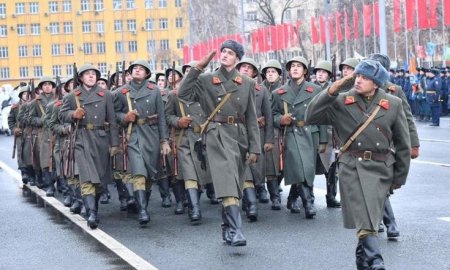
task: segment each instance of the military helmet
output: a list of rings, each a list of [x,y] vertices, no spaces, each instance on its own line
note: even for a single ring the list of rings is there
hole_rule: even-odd
[[[279,75],[283,74],[282,73],[282,67],[279,61],[274,59],[270,59],[263,67],[261,73],[265,75],[267,71],[268,68],[272,68],[276,69]]]
[[[339,71],[340,69],[341,73],[344,66],[348,66],[354,69],[355,69],[359,62],[360,61],[356,58],[348,58],[344,60],[339,66]]]
[[[94,70],[96,74],[97,78],[97,80],[100,79],[101,75],[100,71],[94,66],[91,64],[83,64],[78,70],[78,76],[81,77],[83,73],[84,72],[88,70]]]
[[[107,84],[108,83],[108,79],[105,77],[101,77],[97,80],[102,80],[103,81]]]
[[[308,70],[308,66],[309,64],[306,58],[305,58],[301,56],[297,56],[289,60],[286,64],[286,70],[288,70],[289,72],[292,63],[294,62],[298,62],[304,65],[304,68],[309,72]]]
[[[143,59],[137,59],[139,60],[135,60],[128,68],[127,70],[131,75],[132,71],[132,70],[135,65],[139,65],[144,67],[145,68],[147,72],[147,76],[144,78],[149,79],[151,76],[151,69],[149,64],[148,61],[147,61]]]
[[[37,87],[37,88],[41,88],[43,83],[48,82],[50,82],[53,86],[54,89],[56,87],[56,83],[53,81],[52,77],[48,76],[43,76],[40,81]]]
[[[156,74],[152,74],[149,79],[149,82],[156,84]]]
[[[69,91],[69,89],[68,89],[70,82],[74,81],[73,80],[73,77],[70,77],[72,78],[68,78],[64,83],[64,87],[63,85],[64,91],[65,89],[68,93]]]
[[[386,70],[390,70],[390,67],[391,63],[389,57],[386,55],[378,53],[374,53],[374,54],[369,55],[368,59],[374,60],[379,62]]]
[[[250,64],[254,69],[256,73],[254,76],[255,77],[257,76],[259,72],[257,63],[256,62],[254,59],[248,57],[244,57],[236,66],[236,70],[239,70],[242,64],[247,63],[245,64]]]
[[[197,65],[198,61],[194,60],[182,66],[182,71],[184,75],[185,73],[187,68],[190,67],[195,67]]]
[[[175,69],[172,68],[174,67],[171,67],[167,69],[166,68],[165,74],[165,76],[167,79],[171,71],[175,70],[175,72],[179,74],[180,78],[183,78],[183,74],[182,67],[180,66],[175,66]]]
[[[319,70],[325,70],[327,72],[331,75],[332,71],[332,63],[328,61],[320,61],[315,67],[313,72],[314,74]]]
[[[22,95],[22,94],[26,92],[30,93],[30,86],[28,85],[24,85],[26,86],[20,86],[18,89],[18,95],[20,99]]]

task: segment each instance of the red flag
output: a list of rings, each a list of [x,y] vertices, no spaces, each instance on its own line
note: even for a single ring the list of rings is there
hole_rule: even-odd
[[[349,24],[349,20],[347,11],[345,11],[344,16],[344,26],[345,36],[347,40],[351,39],[351,34]]]
[[[325,22],[325,18],[324,16],[320,16],[320,40],[322,44],[325,44],[326,43],[326,39]]]
[[[393,12],[394,28],[394,32],[396,32],[396,33],[400,32],[402,27],[401,24],[401,7],[400,0],[394,0],[393,3]]]
[[[255,30],[254,32],[253,30],[251,37],[252,35],[252,52],[254,53],[258,53],[259,51],[259,30]]]
[[[278,35],[277,32],[277,27],[276,25],[272,25],[271,27],[270,25],[270,35],[269,50],[278,50],[277,45],[278,45],[277,42]]]
[[[425,50],[423,46],[417,45],[416,48],[416,53],[417,57],[422,59],[426,58],[426,55]]]
[[[369,36],[371,35],[372,23],[372,7],[369,3],[369,5],[364,5],[363,10],[363,25],[364,23],[363,32],[364,36]]]
[[[450,24],[450,0],[444,0],[444,11],[443,9],[444,17],[444,21],[446,26],[449,26]]]
[[[427,0],[416,0],[418,1],[417,5],[418,9],[419,10],[423,12],[418,12],[418,27],[421,29],[427,29],[429,26],[427,14]]]
[[[359,37],[359,19],[358,10],[357,10],[355,5],[353,5],[353,23],[354,39],[358,39]]]
[[[331,14],[328,20],[329,25],[330,41],[332,43],[334,42],[335,32],[334,19]]]
[[[193,59],[202,59],[200,58],[204,56],[201,55],[200,48],[200,44],[195,44],[193,47]]]
[[[191,60],[189,53],[189,47],[188,45],[184,45],[183,48],[183,62],[186,63],[190,62]]]
[[[374,10],[375,22],[375,32],[378,37],[380,33],[379,24],[379,6],[378,2],[374,2],[373,6]]]
[[[435,28],[438,27],[438,22],[437,7],[440,1],[438,0],[430,0],[430,12],[429,19],[430,17],[429,25],[431,28]],[[445,12],[449,13],[449,10],[445,10]]]
[[[312,40],[313,44],[317,44],[319,41],[319,39],[317,27],[315,21],[315,17],[311,17],[311,26]]]
[[[335,15],[336,21],[336,36],[337,42],[341,42],[343,39],[341,24],[341,16],[342,16],[340,12],[336,12],[336,17]]]
[[[300,45],[300,39],[301,21],[297,19],[296,26],[293,27],[292,32],[292,39],[291,46],[299,47]]]
[[[413,29],[414,27],[414,21],[416,6],[415,8],[416,2],[417,1],[408,0],[410,1],[405,1],[405,5],[406,25],[406,29],[409,30]]]

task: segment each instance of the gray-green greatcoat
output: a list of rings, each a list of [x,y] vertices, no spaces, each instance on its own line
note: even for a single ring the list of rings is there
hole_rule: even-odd
[[[132,126],[131,136],[127,144],[128,166],[128,173],[135,175],[139,175],[155,180],[157,174],[160,161],[160,143],[164,140],[168,140],[168,135],[163,102],[159,90],[156,85],[146,80],[139,84],[132,80],[117,90],[114,103],[115,111],[118,119],[126,130],[128,125],[123,122],[127,112],[129,111],[126,94],[128,91],[132,104],[132,110],[136,110],[139,114],[138,119]],[[141,120],[141,124],[137,123]]]
[[[288,103],[288,113],[291,113],[294,119],[291,125],[286,127],[286,135],[284,141],[283,157],[284,161],[284,179],[286,185],[297,184],[306,182],[308,186],[312,187],[314,182],[317,156],[319,143],[323,144],[327,144],[327,126],[311,125],[298,126],[297,123],[304,123],[306,109],[313,97],[320,93],[321,88],[312,83],[304,81],[298,86],[292,81],[290,81],[278,89],[272,92],[272,109],[274,117],[274,126],[283,130],[285,127],[280,125],[280,120],[284,112],[284,102]],[[298,94],[296,95],[292,87],[298,87]],[[284,133],[282,130],[280,136]]]
[[[324,153],[319,153],[320,159],[322,163],[324,171],[327,173],[331,165],[335,160],[335,150],[333,146],[333,130],[331,126],[327,126],[327,138],[328,142]],[[330,81],[329,83],[328,81],[323,85],[318,84],[319,87],[321,87],[322,91],[326,90],[330,85]]]
[[[25,165],[25,166],[32,167],[34,162],[33,161],[34,156],[32,156],[33,150],[37,148],[32,149],[32,139],[33,141],[32,127],[29,122],[27,117],[29,108],[30,106],[30,102],[27,102],[22,105],[22,109],[19,113],[18,111],[17,119],[21,122],[24,138],[22,154],[23,152],[23,161]]]
[[[189,101],[198,101],[208,117],[220,102],[227,92],[231,93],[230,98],[216,116],[227,118],[231,117],[238,118],[240,123],[221,123],[212,121],[208,126],[206,133],[206,150],[215,191],[218,198],[227,197],[233,197],[240,198],[242,194],[241,189],[244,180],[246,173],[249,169],[245,162],[246,154],[251,153],[260,154],[261,150],[259,130],[257,123],[255,105],[255,82],[248,77],[239,75],[235,69],[230,72],[221,67],[216,71],[202,74],[198,69],[191,69],[182,82],[178,94],[179,98]]]
[[[79,86],[64,98],[59,117],[62,122],[76,124],[72,116],[77,107],[76,102],[75,95],[79,96],[80,106],[85,110],[85,115],[82,120],[78,121],[79,123],[76,135],[74,157],[76,167],[78,167],[79,179],[81,183],[89,182],[106,186],[112,178],[112,174],[109,160],[110,156],[109,150],[111,146],[118,146],[118,131],[116,125],[110,125],[110,132],[105,131],[105,122],[110,123],[116,123],[112,93],[102,90],[99,86],[95,86],[88,91],[83,86]],[[85,127],[90,124],[94,127],[93,131]]]
[[[407,123],[400,99],[382,91],[378,90],[370,103],[366,104],[355,90],[350,90],[349,92],[341,93],[337,96],[329,96],[326,90],[314,98],[308,107],[306,120],[308,124],[321,124],[332,125],[343,144],[361,123],[365,122],[369,114],[379,104],[383,104],[372,122],[356,139],[345,153],[338,158],[339,166],[339,179],[344,227],[370,230],[377,230],[379,223],[383,216],[384,204],[391,184],[405,185],[410,163],[410,141]],[[371,151],[375,153],[383,153],[386,161],[365,160],[352,154],[352,151]],[[391,151],[395,147],[395,152]]]
[[[64,177],[64,165],[68,157],[68,153],[67,149],[69,145],[68,137],[68,133],[71,125],[68,123],[63,123],[59,118],[60,111],[63,104],[63,100],[56,100],[54,104],[50,117],[48,121],[48,125],[54,136],[54,149],[53,153],[54,161],[56,172],[58,177]],[[78,169],[76,173],[77,175]],[[49,114],[49,112],[46,113]]]
[[[17,160],[19,169],[27,167],[24,161],[23,145],[24,147],[25,133],[24,126],[18,116],[21,114],[24,106],[23,105],[24,102],[20,99],[19,103],[15,104],[12,106],[8,116],[8,124],[9,128],[13,133],[15,128],[19,128],[22,130],[22,134],[16,137],[15,138],[16,148],[16,152],[15,156]]]
[[[176,128],[176,140],[179,145],[177,145],[178,173],[177,179],[194,180],[198,181],[198,185],[205,185],[212,182],[208,164],[206,164],[205,170],[201,168],[201,163],[194,148],[195,142],[201,138],[199,131],[200,125],[206,120],[206,116],[198,102],[183,100],[177,97],[176,93],[172,91],[168,96],[168,99],[165,108],[166,119],[170,128]],[[192,119],[192,121],[188,128],[185,128],[183,132],[183,137],[180,139],[181,130],[178,125],[178,121],[182,115],[181,112],[180,106],[182,106],[186,116]]]

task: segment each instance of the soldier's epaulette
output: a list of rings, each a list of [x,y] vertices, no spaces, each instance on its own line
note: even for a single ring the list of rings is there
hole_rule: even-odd
[[[238,75],[238,77],[237,75],[233,81],[237,82],[236,83],[240,85],[241,83],[242,85],[242,77]]]
[[[129,91],[129,90],[125,88],[124,87],[121,91],[122,94],[126,95]]]
[[[277,92],[277,94],[281,95],[286,93],[287,92],[283,89],[278,89]]]
[[[381,99],[379,102],[379,106],[386,110],[388,110],[390,105],[389,101],[385,99]]]
[[[392,92],[396,92],[397,90],[396,86],[394,85],[392,85],[388,87],[388,91]]]
[[[98,94],[100,97],[104,97],[105,93],[104,91],[99,91]]]
[[[212,83],[215,85],[222,83],[221,82],[220,78],[216,76],[215,75],[212,79]]]
[[[59,107],[63,104],[62,100],[58,100],[55,102],[55,106],[57,107]]]
[[[81,91],[80,90],[76,90],[75,92],[74,90],[74,94],[77,96],[80,96],[81,95]]]
[[[255,90],[260,91],[261,90],[261,86],[259,84],[255,84]]]
[[[310,93],[314,92],[314,87],[312,86],[307,86],[305,90]]]
[[[151,82],[149,82],[147,86],[148,89],[150,90],[154,90],[155,86],[156,85]]]
[[[350,105],[356,102],[355,98],[353,97],[355,96],[346,96],[344,102],[345,105]]]
[[[11,109],[15,109],[19,107],[19,105],[17,104],[13,104],[11,107]]]

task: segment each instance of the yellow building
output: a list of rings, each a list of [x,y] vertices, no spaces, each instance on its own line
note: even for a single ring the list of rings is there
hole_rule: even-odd
[[[102,73],[115,72],[117,64],[125,60],[128,64],[137,59],[143,58],[149,61],[154,70],[161,70],[171,65],[172,61],[176,61],[180,64],[182,60],[182,49],[188,33],[188,19],[186,9],[187,0],[58,0],[54,1],[44,0],[0,0],[0,85],[6,83],[16,85],[21,81],[26,81],[32,78],[38,79],[44,75],[66,77],[72,76],[73,65],[75,61],[79,67],[85,63],[91,63],[99,68]]]

